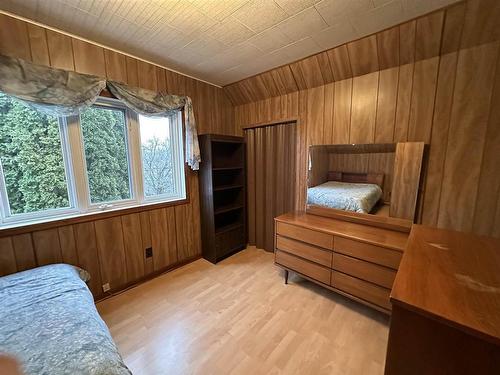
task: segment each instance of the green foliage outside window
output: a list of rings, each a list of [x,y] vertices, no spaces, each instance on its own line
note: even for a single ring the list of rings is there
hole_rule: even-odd
[[[0,93],[0,160],[2,164],[11,212],[15,214],[32,212],[69,206],[69,201],[59,131],[59,126],[57,118],[45,115],[25,106],[18,101]]]
[[[90,192],[91,202],[97,203],[131,198],[127,154],[125,120],[124,112],[116,109],[106,109],[102,107],[91,107],[81,113],[80,120],[84,141],[84,146]]]

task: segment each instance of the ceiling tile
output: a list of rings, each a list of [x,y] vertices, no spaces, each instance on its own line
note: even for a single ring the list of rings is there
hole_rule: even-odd
[[[290,15],[297,13],[307,8],[312,6],[320,0],[275,0],[276,3],[286,12]]]
[[[371,0],[324,0],[315,5],[315,7],[328,24],[328,25],[332,26],[345,20],[345,18],[357,13],[373,9],[373,4]]]
[[[319,32],[320,33],[313,34],[313,39],[321,46],[323,50],[332,48],[345,43],[351,41],[360,37],[354,28],[349,20],[343,22],[330,27]]]
[[[184,50],[188,50],[201,56],[206,58],[214,56],[219,53],[225,50],[226,46],[218,40],[208,35],[202,35],[190,43],[183,47],[180,51]]]
[[[249,39],[249,42],[264,52],[270,52],[285,46],[293,42],[293,40],[282,32],[278,27],[273,27],[261,33],[256,36]]]
[[[393,1],[382,6],[361,14],[355,16],[351,18],[351,22],[355,29],[361,37],[398,24],[405,17],[402,5],[400,0],[393,0]]]
[[[236,18],[242,23],[255,32],[260,32],[287,18],[287,14],[273,1],[259,0],[252,0],[237,10],[233,15]]]
[[[210,35],[228,46],[232,46],[235,44],[240,43],[246,40],[255,35],[256,34],[241,23],[236,19],[232,17],[227,17],[225,20],[218,24],[213,27],[208,31]]]
[[[287,57],[290,61],[294,61],[311,55],[321,51],[321,47],[310,37],[307,37],[275,51],[271,54],[275,54]]]
[[[249,1],[250,0],[213,0],[209,1],[205,0],[189,0],[192,4],[203,12],[203,13],[216,20],[221,21]]]
[[[419,0],[402,0],[403,6],[407,19],[413,18],[433,11],[461,0],[429,0],[425,1]]]
[[[324,29],[328,27],[328,26],[313,6],[291,17],[280,23],[277,27],[281,32],[289,37],[293,40],[298,40]]]
[[[216,24],[216,21],[210,18],[189,3],[181,1],[175,4],[167,14],[160,22],[165,22],[181,31],[187,35],[199,32],[203,32]]]
[[[216,0],[45,0],[0,0],[0,9],[19,15],[50,26],[172,68],[215,83],[229,83],[299,59],[430,12],[460,0]]]

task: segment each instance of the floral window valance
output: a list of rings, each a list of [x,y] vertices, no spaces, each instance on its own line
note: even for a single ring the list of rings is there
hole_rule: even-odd
[[[107,87],[114,96],[134,111],[146,116],[164,116],[175,110],[184,109],[185,119],[185,143],[186,161],[193,170],[198,170],[201,161],[194,115],[191,99],[187,96],[171,95],[128,86],[124,84],[112,81],[108,81],[100,77],[37,65],[23,60],[0,55],[0,91],[15,97],[32,106],[48,114],[60,116],[77,115],[82,110],[89,106],[93,105],[103,89]]]

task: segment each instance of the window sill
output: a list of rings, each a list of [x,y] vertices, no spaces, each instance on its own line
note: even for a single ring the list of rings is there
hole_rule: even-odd
[[[44,219],[39,219],[41,221],[25,223],[16,223],[10,224],[0,227],[0,238],[15,235],[27,233],[34,231],[49,229],[67,225],[69,225],[98,220],[119,216],[175,206],[190,204],[189,195],[183,199],[165,202],[160,202],[148,203],[126,207],[122,207],[103,211],[80,214],[72,214],[68,216]]]

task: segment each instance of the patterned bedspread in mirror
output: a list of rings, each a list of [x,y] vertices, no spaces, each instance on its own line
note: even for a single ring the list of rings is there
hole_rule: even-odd
[[[382,190],[378,185],[361,183],[351,183],[332,181],[331,181],[309,188],[307,194],[307,203],[325,207],[362,213],[369,213],[382,196]]]
[[[0,278],[0,352],[16,357],[21,364],[25,375],[38,374],[76,374],[113,375],[132,374],[125,365],[112,339],[108,329],[96,310],[92,296],[84,281],[86,272],[70,265],[56,264],[21,272]]]

